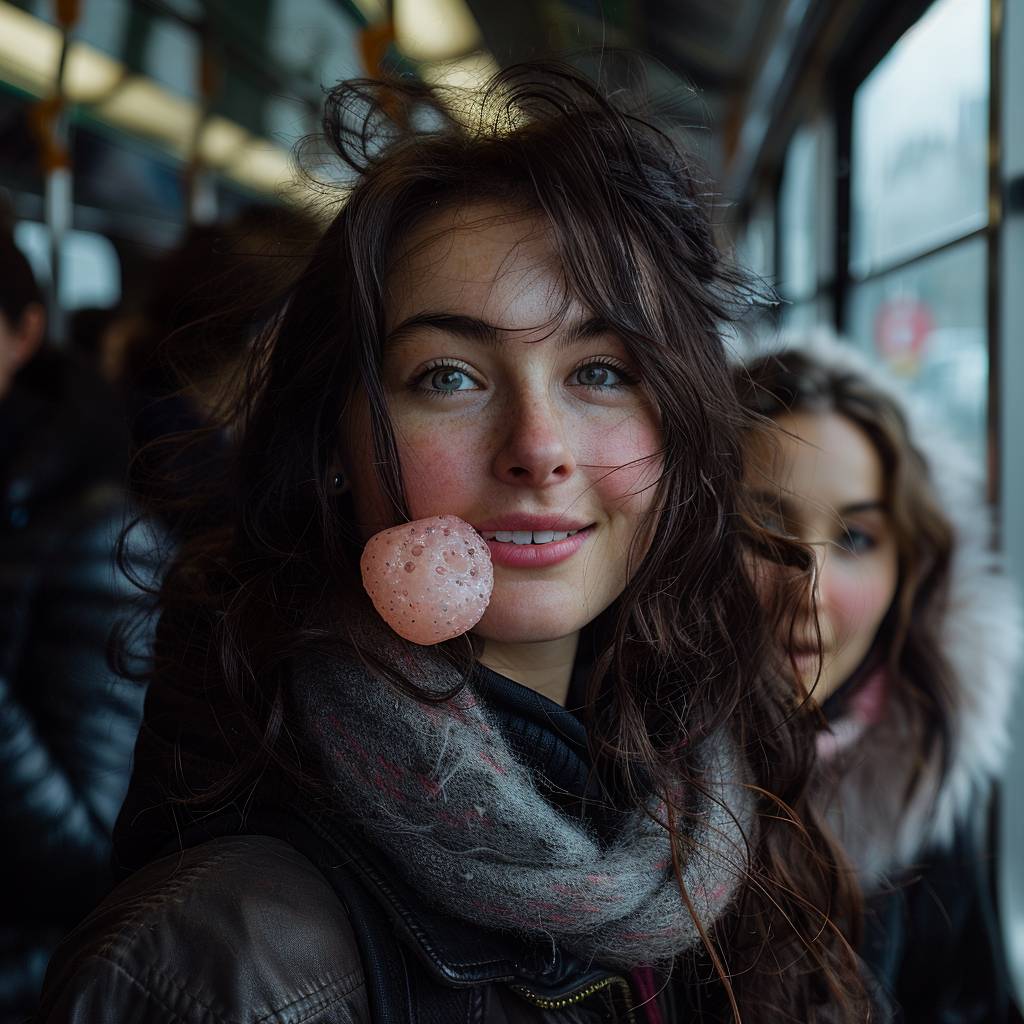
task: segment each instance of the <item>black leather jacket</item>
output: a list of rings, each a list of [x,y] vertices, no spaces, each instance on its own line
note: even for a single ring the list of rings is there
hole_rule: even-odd
[[[895,1024],[1002,1024],[1011,1018],[1010,986],[993,896],[991,856],[985,853],[978,832],[965,825],[959,828],[952,849],[925,852],[920,870],[908,870],[866,902],[864,957],[877,979],[901,1008]]]
[[[0,1020],[15,1020],[31,1010],[50,951],[62,934],[96,903],[112,882],[109,867],[111,831],[127,785],[130,756],[141,716],[141,688],[114,675],[107,662],[108,635],[116,620],[132,608],[132,590],[114,568],[112,551],[125,511],[124,492],[113,480],[123,457],[110,433],[93,429],[78,402],[73,372],[57,357],[48,357],[32,371],[45,377],[46,388],[38,389],[20,375],[0,409],[0,594],[0,832],[6,839],[0,846]]]
[[[556,952],[483,931],[425,911],[420,900],[333,836],[312,860],[297,850],[295,834],[283,820],[278,823],[287,841],[265,835],[227,835],[154,861],[117,888],[57,950],[48,973],[38,1024],[114,1024],[131,1019],[161,1024],[275,1021],[281,1024],[459,1024],[621,1024],[645,1021],[627,976],[564,959]]]

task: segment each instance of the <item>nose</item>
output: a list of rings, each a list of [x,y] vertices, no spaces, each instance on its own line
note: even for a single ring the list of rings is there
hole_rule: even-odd
[[[509,413],[510,419],[500,447],[494,458],[493,469],[495,476],[505,483],[536,488],[553,486],[570,478],[576,468],[576,464],[566,426],[559,412],[548,398],[534,392],[523,397]]]
[[[820,616],[829,605],[832,579],[832,572],[830,567],[828,554],[830,545],[823,543],[815,543],[811,545],[814,556],[813,575],[812,587]]]
[[[815,558],[814,575],[815,584],[818,590],[823,592],[829,589],[832,576],[829,554],[831,545],[826,543],[814,543],[813,548]]]

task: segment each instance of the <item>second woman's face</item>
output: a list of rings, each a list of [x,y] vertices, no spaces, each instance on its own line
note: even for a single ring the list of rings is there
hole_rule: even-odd
[[[561,269],[541,220],[496,206],[480,204],[439,213],[421,224],[405,241],[386,286],[387,337],[382,373],[412,519],[452,512],[476,528],[488,542],[494,565],[494,588],[489,608],[474,632],[486,639],[515,643],[547,641],[571,635],[611,605],[627,583],[632,540],[640,533],[636,558],[643,554],[661,464],[659,419],[639,384],[639,373],[620,339],[577,302],[566,303]],[[365,405],[349,422],[349,471],[357,515],[365,537],[396,523],[373,473]]]
[[[753,461],[746,480],[759,502],[766,524],[812,546],[816,556],[817,614],[823,648],[819,679],[816,636],[808,600],[795,627],[788,650],[819,703],[832,693],[856,670],[870,650],[882,622],[895,597],[898,580],[898,551],[885,503],[885,484],[881,460],[871,440],[856,424],[837,413],[797,413],[778,417],[778,447]]]

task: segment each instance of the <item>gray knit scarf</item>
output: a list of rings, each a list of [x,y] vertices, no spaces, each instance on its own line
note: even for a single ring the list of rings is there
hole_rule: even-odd
[[[296,676],[291,698],[299,729],[313,735],[342,812],[430,904],[475,925],[549,940],[582,958],[621,968],[664,963],[699,942],[698,930],[682,900],[673,872],[663,802],[651,798],[652,817],[636,811],[611,844],[602,845],[585,823],[552,805],[537,789],[529,771],[512,754],[494,720],[467,689],[442,705],[422,705],[373,677],[362,664],[323,660],[307,663]],[[718,736],[701,747],[707,794],[688,799],[684,841],[683,882],[704,929],[724,912],[745,875],[754,809],[733,744]],[[438,694],[452,688],[453,672],[432,650],[405,644],[390,634],[373,638],[374,653],[400,666],[418,685]]]

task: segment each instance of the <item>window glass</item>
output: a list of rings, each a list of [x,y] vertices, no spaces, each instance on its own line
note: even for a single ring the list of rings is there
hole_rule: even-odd
[[[779,327],[788,331],[803,331],[819,328],[834,328],[832,306],[827,296],[822,295],[811,299],[798,302],[782,302],[779,313]]]
[[[75,37],[91,44],[108,55],[122,57],[130,17],[129,6],[126,0],[91,0],[81,5],[81,18],[75,29]],[[53,4],[46,4],[44,10],[37,14],[48,21],[53,18]]]
[[[851,288],[846,333],[908,383],[910,390],[922,396],[984,465],[986,441],[988,353],[986,313],[986,239],[975,238],[917,261],[902,269]]]
[[[905,34],[858,88],[854,96],[851,153],[851,271],[861,276],[981,227],[987,222],[987,166],[989,51],[988,0],[936,0],[921,19]]]
[[[72,137],[72,162],[75,169],[73,183],[75,204],[119,211],[119,216],[129,217],[133,214],[178,222],[185,220],[186,202],[183,175],[172,161],[150,147],[122,135],[79,128]]]
[[[340,80],[362,72],[362,64],[358,49],[359,26],[354,18],[346,14],[336,0],[307,0],[300,4],[283,0],[276,0],[270,6],[270,19],[266,42],[271,58],[294,74],[314,80],[316,85],[328,88]]]
[[[71,229],[64,237],[61,254],[60,306],[67,311],[89,307],[113,308],[121,300],[121,265],[116,249],[109,239],[96,233]],[[45,225],[36,222],[22,221],[16,225],[14,234],[16,243],[29,260],[39,283],[45,287],[51,279],[51,257],[49,232]]]
[[[180,96],[195,98],[199,92],[200,44],[198,34],[173,18],[151,17],[146,22],[142,66],[144,73]]]
[[[318,109],[302,102],[293,96],[279,94],[267,97],[263,110],[264,127],[268,136],[280,145],[289,148],[305,135],[316,130]]]
[[[75,29],[75,37],[122,61],[131,69],[151,78],[178,96],[194,99],[199,89],[200,40],[198,33],[175,17],[157,13],[129,0],[90,0],[81,5],[81,18]],[[53,21],[53,3],[47,3],[39,14],[43,19]]]
[[[755,205],[747,222],[739,233],[736,249],[737,258],[744,269],[768,281],[774,277],[774,223],[770,204],[762,200]]]
[[[787,149],[779,197],[779,217],[781,260],[779,284],[784,296],[795,299],[805,298],[814,294],[817,285],[818,269],[816,240],[818,231],[817,200],[818,141],[816,132],[810,127],[802,127],[794,136]]]

